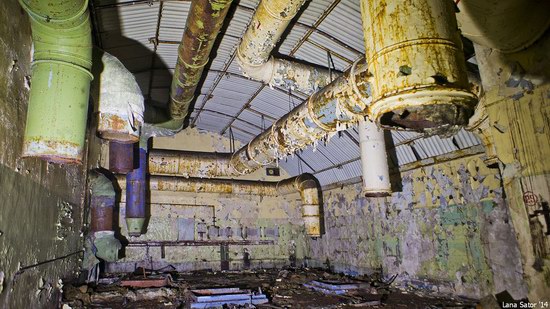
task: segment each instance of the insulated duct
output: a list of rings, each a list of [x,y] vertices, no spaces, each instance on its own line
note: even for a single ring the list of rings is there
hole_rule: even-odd
[[[149,152],[148,170],[151,175],[173,175],[183,177],[195,177],[202,178],[235,176],[239,174],[229,165],[232,153],[217,153],[195,152],[168,150],[162,150],[154,149]]]
[[[273,49],[290,22],[298,12],[306,0],[261,0],[237,50],[237,59],[242,70],[245,75],[255,80],[261,81],[270,85],[296,90],[306,94],[311,94],[331,83],[331,76],[327,69],[317,66],[304,64],[294,61],[275,58],[270,55]]]
[[[550,1],[544,0],[486,0],[482,1],[474,0],[462,0],[456,3],[459,11],[456,15],[459,27],[463,36],[478,44],[505,52],[515,52],[526,48],[539,38],[546,30],[550,25]]]
[[[90,83],[93,77],[90,71],[92,64],[92,46],[90,20],[87,8],[88,1],[84,0],[67,1],[51,0],[38,1],[34,0],[19,0],[21,5],[30,17],[34,48],[30,94],[23,146],[23,157],[37,157],[50,162],[63,163],[81,163],[84,147]]]
[[[92,97],[96,103],[98,118],[98,123],[97,130],[100,137],[104,139],[121,143],[134,143],[139,141],[140,133],[140,129],[143,123],[144,103],[143,95],[139,86],[133,74],[125,68],[123,64],[115,57],[106,52],[96,49],[94,51],[94,64],[92,70],[95,78],[92,84]]]
[[[460,34],[456,23],[455,4],[450,0],[399,0],[395,1],[377,0],[361,0],[361,5],[368,71],[372,74],[372,103],[369,108],[371,119],[385,127],[410,129],[421,132],[436,133],[444,132],[457,126],[467,125],[468,119],[473,113],[477,98],[469,89],[468,81]]]
[[[368,197],[381,197],[391,195],[391,188],[388,163],[384,137],[384,131],[375,124],[369,120],[360,120],[358,127],[360,147],[360,153],[362,170],[363,186],[363,193]]]
[[[273,196],[284,195],[299,192],[302,203],[302,216],[304,219],[307,235],[314,237],[320,237],[320,231],[321,221],[320,217],[321,197],[320,185],[314,176],[310,174],[303,174],[298,176],[277,182],[270,182],[239,180],[217,179],[188,178],[160,176],[151,176],[149,182],[150,190],[200,193],[218,193],[240,195],[256,195]],[[123,177],[118,176],[118,183],[123,190],[125,189],[126,181]]]
[[[364,62],[354,64],[350,70],[313,95],[277,121],[273,125],[235,153],[231,159],[230,165],[240,174],[248,174],[262,166],[269,164],[278,159],[293,153],[319,141],[324,138],[329,138],[338,131],[346,129],[357,122],[367,111],[370,93],[370,79],[366,72]]]

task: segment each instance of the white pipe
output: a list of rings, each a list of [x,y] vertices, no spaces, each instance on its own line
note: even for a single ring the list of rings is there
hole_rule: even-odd
[[[361,162],[363,177],[363,191],[367,197],[377,197],[386,196],[391,193],[391,186],[389,176],[389,169],[387,159],[387,154],[385,146],[384,133],[375,123],[368,120],[360,120],[358,128],[359,132],[361,157]]]

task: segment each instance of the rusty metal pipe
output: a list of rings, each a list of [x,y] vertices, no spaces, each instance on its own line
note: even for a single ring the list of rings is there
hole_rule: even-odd
[[[307,235],[314,237],[320,236],[320,225],[321,189],[319,183],[313,175],[309,174],[303,174],[298,176],[277,182],[252,181],[246,180],[202,178],[188,178],[168,176],[151,176],[149,180],[149,186],[150,190],[163,191],[185,192],[198,193],[216,193],[242,195],[253,195],[272,196],[285,195],[299,192],[302,203],[302,216],[304,219]],[[127,180],[122,176],[117,176],[118,183],[122,190],[126,190]]]
[[[173,119],[183,119],[187,116],[189,107],[194,98],[195,92],[204,68],[209,61],[209,57],[215,40],[223,24],[232,0],[194,0],[191,5],[183,37],[178,49],[178,58],[172,83],[170,95],[171,99],[170,108],[170,114]]]
[[[110,141],[109,144],[109,170],[115,173],[119,173],[124,174],[131,172],[134,168],[134,144],[127,144]]]
[[[292,60],[286,60],[270,57],[271,52],[290,22],[299,11],[305,0],[262,0],[259,4],[237,50],[237,60],[243,73],[250,78],[272,85],[299,91],[306,94],[311,94],[331,83],[331,77],[328,70],[319,66],[303,64]],[[334,73],[335,78],[340,73]]]
[[[115,203],[116,194],[112,182],[105,176],[98,172],[92,171],[90,174],[89,189],[90,187],[90,210],[91,214],[90,223],[90,228],[91,232],[106,231],[113,231],[113,210]]]
[[[372,75],[372,92],[373,102],[369,108],[373,120],[381,125],[395,129],[409,129],[422,132],[435,133],[442,133],[467,124],[477,102],[477,98],[469,89],[466,67],[460,35],[456,22],[454,1],[448,0],[361,0],[361,6],[368,70]]]
[[[149,152],[149,165],[148,170],[151,175],[172,175],[186,177],[196,177],[200,178],[209,177],[222,177],[235,176],[239,174],[230,166],[231,153],[217,153],[195,152],[168,150],[160,150],[156,149]]]

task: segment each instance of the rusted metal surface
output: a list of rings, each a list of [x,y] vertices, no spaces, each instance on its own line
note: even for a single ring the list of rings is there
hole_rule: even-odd
[[[39,157],[49,162],[52,162],[66,164],[78,164],[82,163],[83,147],[78,144],[65,141],[51,141],[40,138],[35,138],[33,139],[28,139],[24,142],[23,149],[23,153],[22,157]]]
[[[362,0],[361,5],[368,71],[372,74],[372,92],[373,102],[370,108],[372,119],[384,126],[392,128],[410,129],[422,132],[440,133],[455,127],[465,125],[472,114],[478,98],[470,92],[460,37],[455,18],[455,7],[452,1],[428,0],[410,0],[396,1],[380,0],[372,1]]]
[[[92,205],[91,210],[91,219],[90,228],[92,232],[103,231],[113,231],[113,205],[110,206],[104,207]]]
[[[233,176],[238,175],[229,164],[231,157],[231,153],[213,153],[193,152],[166,150],[151,150],[149,154],[149,166],[148,170],[151,175],[173,175],[187,177],[200,177]]]
[[[237,171],[242,174],[250,173],[262,166],[266,165],[315,143],[324,138],[329,138],[338,131],[346,129],[367,113],[370,100],[370,78],[366,72],[366,66],[364,62],[354,64],[351,69],[335,80],[329,85],[313,95],[277,121],[273,125],[235,153],[231,159],[231,166]]]
[[[135,124],[130,124],[127,120],[122,118],[118,115],[114,114],[99,113],[98,131],[100,135],[103,139],[112,140],[123,142],[132,143],[139,141],[139,130],[135,130],[133,133],[129,133],[130,130],[128,128]]]
[[[122,286],[140,288],[145,288],[160,287],[169,286],[171,283],[171,278],[168,274],[167,276],[160,278],[155,278],[137,279],[121,280],[120,285]]]
[[[262,0],[259,5],[237,49],[237,59],[244,74],[253,79],[275,86],[299,91],[306,94],[311,94],[331,83],[331,76],[328,70],[318,66],[302,64],[298,62],[270,57],[273,48],[279,40],[289,23],[306,0]]]
[[[178,50],[178,59],[172,83],[170,96],[171,96],[170,112],[173,119],[182,119],[187,116],[190,103],[194,98],[194,94],[202,74],[204,67],[209,62],[209,56],[216,38],[223,24],[232,0],[198,0],[192,2],[189,15],[186,22],[186,26],[181,43]]]
[[[125,144],[111,141],[109,144],[109,170],[115,173],[120,173],[125,174],[131,172],[134,168],[134,144]]]

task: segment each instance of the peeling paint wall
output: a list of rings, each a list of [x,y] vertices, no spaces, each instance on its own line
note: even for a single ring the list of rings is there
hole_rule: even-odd
[[[398,275],[396,282],[397,286],[419,288],[439,294],[453,294],[477,298],[492,293],[508,290],[513,296],[525,296],[519,252],[503,196],[499,170],[487,168],[480,155],[416,169],[400,173],[402,188],[387,198],[362,198],[360,183],[323,192],[326,234],[320,239],[309,241],[310,253],[314,265],[352,274],[359,274],[380,271],[386,276]]]
[[[476,57],[478,61],[484,89],[486,94],[480,103],[485,107],[489,122],[487,133],[491,137],[498,164],[502,171],[504,187],[511,216],[520,248],[525,278],[529,288],[529,300],[549,300],[550,290],[550,113],[550,34],[548,30],[545,35],[530,47],[522,51],[510,54],[503,54],[492,49],[476,46]]]
[[[147,226],[147,233],[139,237],[129,237],[124,223],[125,213],[125,192],[122,192],[119,215],[121,234],[131,242],[189,241],[192,245],[165,246],[131,247],[125,248],[125,257],[117,262],[109,264],[107,269],[111,271],[134,271],[136,267],[143,267],[157,269],[171,265],[178,270],[183,271],[202,269],[221,269],[222,261],[222,251],[230,269],[257,268],[268,268],[291,264],[293,260],[298,263],[305,257],[305,231],[300,207],[290,202],[300,198],[298,194],[294,194],[287,198],[246,195],[152,191],[149,206],[150,219]],[[209,152],[229,152],[229,140],[216,134],[200,132],[194,129],[186,129],[173,137],[153,138],[153,148]],[[280,177],[266,176],[264,168],[240,178],[244,179],[277,181],[290,177],[283,169]],[[223,242],[230,244],[225,248],[220,247]],[[217,242],[207,246],[205,242]],[[248,259],[245,263],[245,254]]]
[[[60,279],[73,277],[78,269],[81,246],[80,236],[85,174],[83,166],[64,166],[51,164],[35,159],[22,159],[21,154],[29,91],[31,51],[31,31],[27,15],[15,0],[0,1],[0,84],[0,308],[54,308],[60,285]],[[42,262],[46,263],[33,267]]]

